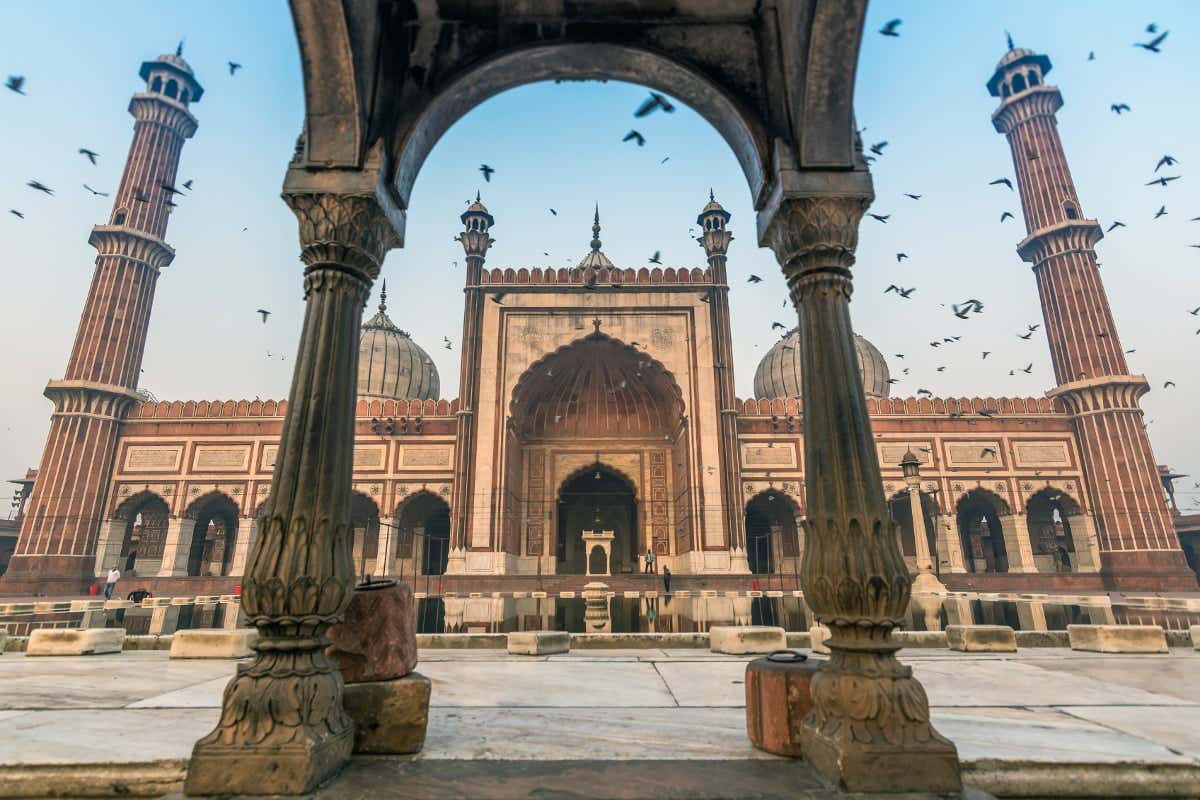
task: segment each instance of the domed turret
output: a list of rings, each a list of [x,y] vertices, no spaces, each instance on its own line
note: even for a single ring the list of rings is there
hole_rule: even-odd
[[[363,325],[360,339],[357,396],[364,399],[439,400],[440,382],[437,370],[427,353],[410,338],[408,333],[398,328],[386,314],[386,281],[381,292],[381,299],[377,313]]]
[[[800,397],[802,392],[800,338],[798,328],[793,328],[786,336],[775,344],[759,363],[754,379],[754,395],[759,398],[775,398]],[[867,397],[886,398],[890,392],[890,373],[884,358],[878,349],[862,336],[856,334],[854,338],[859,368]]]

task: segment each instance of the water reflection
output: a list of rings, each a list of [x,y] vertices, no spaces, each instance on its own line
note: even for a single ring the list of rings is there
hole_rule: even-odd
[[[503,633],[522,630],[560,630],[575,633],[704,633],[713,625],[774,625],[790,631],[808,632],[814,616],[802,597],[665,596],[654,598],[615,596],[599,587],[586,589],[579,598],[439,597],[417,599],[415,609],[417,633]],[[1181,598],[1144,598],[1141,605],[1113,605],[1106,595],[1062,597],[998,598],[961,593],[948,596],[917,596],[911,601],[903,626],[908,630],[939,631],[952,624],[1000,624],[1019,630],[1065,630],[1069,624],[1157,624],[1169,630],[1183,630],[1200,622],[1200,601]],[[124,627],[129,635],[162,635],[193,628],[232,628],[246,625],[239,603],[231,599],[195,603],[189,598],[157,598],[144,605],[121,604],[122,608],[103,608],[100,601],[13,604],[0,613],[0,627],[12,635],[25,635],[37,628]]]

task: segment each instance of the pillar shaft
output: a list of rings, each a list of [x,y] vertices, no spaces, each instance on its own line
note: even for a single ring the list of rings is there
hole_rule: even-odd
[[[295,194],[284,197],[300,221],[306,312],[269,499],[243,582],[242,603],[248,622],[259,629],[254,662],[241,668],[225,690],[221,720],[194,748],[186,785],[187,794],[298,794],[311,791],[349,759],[354,727],[342,707],[342,677],[325,652],[328,628],[340,620],[353,592],[350,515],[359,329],[363,308],[384,255],[395,241],[391,227],[371,195]]]
[[[871,199],[863,196],[818,196],[782,200],[766,235],[784,272],[799,319],[802,361],[805,467],[807,500],[806,541],[802,570],[806,599],[818,620],[830,628],[831,658],[812,681],[813,710],[804,723],[805,754],[815,768],[849,791],[957,791],[961,784],[956,748],[931,727],[926,691],[897,657],[892,631],[901,625],[910,599],[910,581],[886,502],[855,352],[849,307],[858,224]]]

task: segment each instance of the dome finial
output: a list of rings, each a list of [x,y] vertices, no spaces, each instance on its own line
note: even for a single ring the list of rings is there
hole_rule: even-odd
[[[715,202],[715,198],[713,189],[710,186],[710,202]]]
[[[600,229],[600,224],[598,208],[598,202],[595,207],[594,222],[592,227],[593,237],[590,244],[593,252],[597,252],[600,250],[602,243],[599,237],[601,228]]]
[[[184,46],[185,39],[181,39],[178,44],[175,52],[175,56],[182,57],[182,54]]]
[[[1005,30],[1007,46],[1009,51],[1015,50],[1015,45],[1011,33]]]
[[[480,192],[481,191],[477,190],[476,203],[481,203],[481,197]]]
[[[378,308],[379,312],[382,313],[386,311],[386,279],[383,279],[380,297],[380,302]]]

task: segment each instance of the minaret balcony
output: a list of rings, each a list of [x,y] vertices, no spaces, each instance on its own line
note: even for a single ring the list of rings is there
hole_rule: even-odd
[[[1005,99],[992,115],[992,122],[998,132],[1006,135],[1029,120],[1041,117],[1053,117],[1063,104],[1061,93],[1056,86],[1041,85],[1028,88]]]
[[[1079,220],[1068,220],[1044,227],[1030,234],[1018,244],[1017,251],[1023,260],[1036,266],[1053,257],[1073,252],[1091,252],[1094,247],[1103,237],[1103,229],[1097,220],[1081,219]]]
[[[103,256],[121,256],[143,263],[157,271],[171,264],[175,254],[174,249],[158,238],[142,231],[123,225],[98,225],[94,226],[88,242]]]

